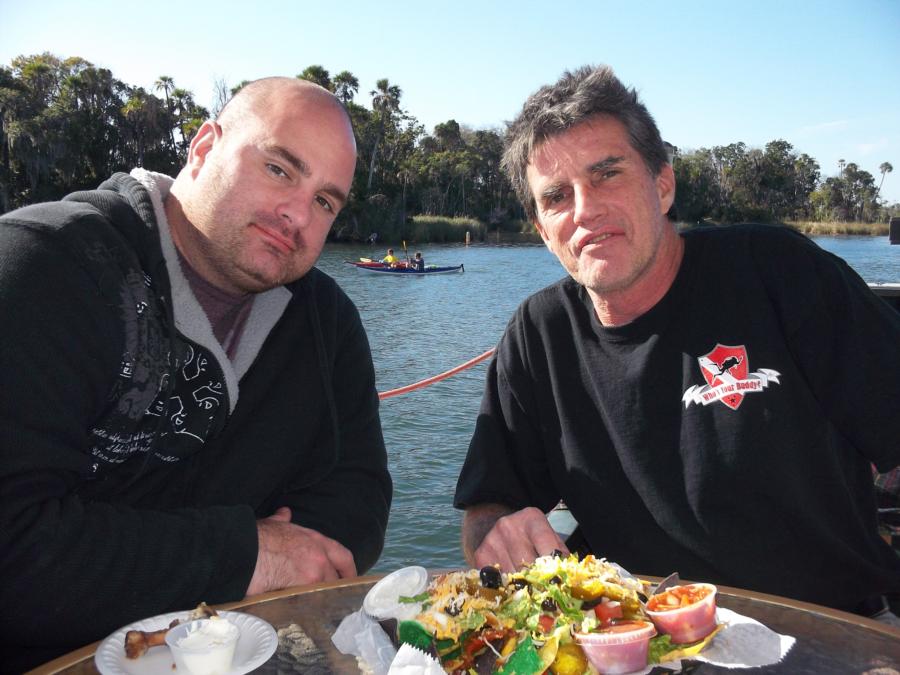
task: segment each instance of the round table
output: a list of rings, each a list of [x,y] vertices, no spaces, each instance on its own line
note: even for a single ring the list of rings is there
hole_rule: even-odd
[[[759,621],[776,632],[795,637],[797,641],[782,663],[766,668],[749,669],[747,673],[780,673],[792,675],[870,673],[874,675],[900,674],[900,631],[875,621],[824,607],[770,595],[720,586],[718,592],[719,605]],[[220,605],[219,609],[239,610],[265,619],[277,630],[280,641],[275,655],[257,671],[262,673],[351,674],[358,671],[355,657],[343,655],[334,648],[331,637],[344,616],[359,609],[366,593],[381,576],[369,576],[350,580],[287,589],[256,597],[252,600]],[[33,673],[96,673],[93,657],[99,643],[94,643],[37,668]],[[691,673],[703,674],[740,672],[697,662],[688,668]]]

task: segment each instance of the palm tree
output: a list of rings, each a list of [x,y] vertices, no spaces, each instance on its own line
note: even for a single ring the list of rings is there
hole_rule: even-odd
[[[359,81],[351,72],[345,70],[335,75],[332,81],[335,95],[345,106],[350,103],[358,91],[359,87]]]
[[[372,97],[372,107],[377,119],[377,131],[371,156],[367,182],[367,193],[370,191],[374,174],[378,149],[384,135],[386,124],[400,109],[399,104],[402,91],[399,86],[390,84],[387,77],[376,81],[376,89],[369,92]]]
[[[881,180],[878,187],[876,191],[876,199],[880,191],[886,174],[891,173],[893,169],[892,165],[888,162],[883,162],[879,167],[881,174]]]
[[[310,65],[301,73],[296,77],[316,84],[330,91],[332,90],[332,83],[330,75],[327,69],[320,65]]]
[[[843,176],[844,168],[846,163],[844,159],[842,158],[838,160],[839,168],[840,173],[839,174],[842,178]]]
[[[173,113],[169,97],[170,93],[175,89],[174,81],[172,77],[165,75],[160,75],[154,84],[155,91],[163,90],[166,109],[171,115]],[[169,138],[173,155],[177,154],[174,134],[174,130],[170,124],[169,133]]]

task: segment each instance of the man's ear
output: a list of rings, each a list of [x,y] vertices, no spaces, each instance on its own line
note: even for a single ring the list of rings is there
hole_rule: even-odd
[[[220,140],[222,136],[222,128],[216,121],[208,121],[204,122],[190,143],[189,152],[186,166],[190,169],[192,176],[196,175],[205,163],[207,155],[212,149],[216,142]]]
[[[673,169],[671,164],[666,163],[660,171],[655,180],[658,196],[660,203],[660,212],[665,215],[669,210],[674,202],[676,191],[676,183]]]

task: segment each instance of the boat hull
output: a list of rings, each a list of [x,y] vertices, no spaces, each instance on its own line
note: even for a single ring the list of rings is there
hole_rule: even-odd
[[[424,270],[420,271],[410,267],[402,266],[390,267],[392,266],[382,263],[375,262],[353,261],[344,261],[360,270],[376,274],[400,276],[426,276],[436,274],[452,274],[464,272],[464,265],[452,266],[428,266]]]

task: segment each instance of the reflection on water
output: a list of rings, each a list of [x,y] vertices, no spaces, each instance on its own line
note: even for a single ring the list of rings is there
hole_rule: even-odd
[[[342,261],[384,256],[382,247],[328,245],[318,266],[335,278],[358,306],[371,343],[379,392],[400,387],[443,372],[495,346],[514,310],[528,295],[565,275],[557,260],[542,246],[429,245],[422,250],[427,264],[465,265],[465,273],[424,277],[387,277],[360,271]],[[459,544],[460,513],[452,508],[452,495],[479,407],[487,361],[430,387],[382,401],[381,414],[395,491],[385,550],[374,571],[388,571],[414,563],[437,569],[464,565]],[[900,281],[900,246],[889,247],[886,238],[838,237],[815,239],[821,246],[843,257],[869,282]]]

